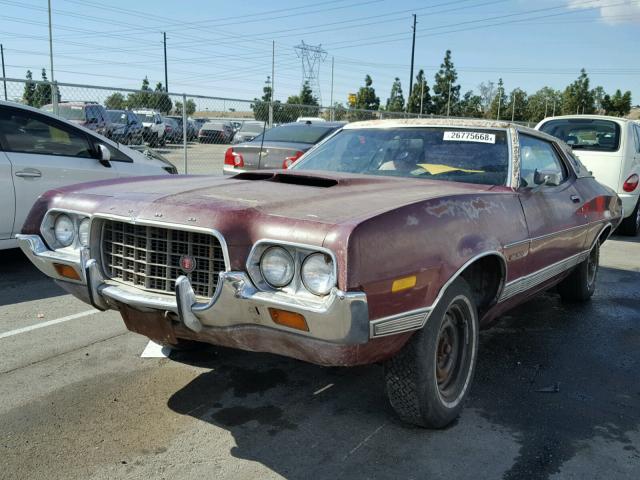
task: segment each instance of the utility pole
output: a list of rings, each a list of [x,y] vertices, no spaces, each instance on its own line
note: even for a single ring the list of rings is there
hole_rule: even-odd
[[[272,64],[271,87],[271,91],[269,107],[269,127],[271,128],[273,125],[273,107],[274,101],[275,71],[275,40],[272,40]]]
[[[330,100],[330,117],[333,122],[335,118],[333,106],[333,102],[334,80],[334,58],[332,55],[331,74],[331,79]]]
[[[517,96],[515,90],[512,94],[512,116],[511,120],[513,123],[515,116],[515,108],[516,100]]]
[[[420,116],[422,116],[423,112],[423,108],[424,90],[424,78],[421,83],[421,90],[420,109]]]
[[[410,80],[409,97],[411,96],[413,83],[414,61],[415,47],[416,23],[416,18],[417,18],[416,14],[413,14],[413,33],[412,48],[411,57],[410,76]]]
[[[450,115],[450,104],[451,90],[452,82],[450,78],[449,80],[448,98],[447,107],[447,117],[451,116]]]
[[[498,99],[497,117],[496,120],[499,120],[500,118],[501,100],[502,92],[502,88],[499,88],[498,93],[499,98]]]
[[[163,32],[164,57],[164,61],[165,81],[165,92],[169,92],[168,81],[167,58],[166,41],[166,32]],[[182,107],[185,108],[185,106]]]
[[[6,101],[7,99],[6,76],[4,58],[3,46],[4,45],[0,44],[0,54],[2,62],[2,72],[4,88],[4,97]]]
[[[52,35],[52,21],[51,0],[48,0],[48,27],[49,33],[50,67],[50,75],[52,98],[53,110],[54,114],[58,115],[58,107],[57,88],[55,83],[54,72],[53,54]]]

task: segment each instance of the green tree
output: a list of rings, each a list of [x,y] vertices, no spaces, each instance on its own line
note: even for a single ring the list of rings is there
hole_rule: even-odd
[[[186,104],[186,115],[189,116],[193,114],[196,110],[196,106],[195,102],[191,99],[187,99]],[[174,105],[174,111],[176,115],[182,115],[183,111],[182,112],[183,107],[182,102],[176,101]]]
[[[505,93],[504,84],[502,78],[500,78],[496,87],[496,93],[493,98],[489,111],[489,118],[496,119],[506,119],[507,115],[505,112],[505,106],[508,102],[507,97]]]
[[[447,49],[443,62],[435,76],[435,82],[433,88],[433,113],[440,115],[446,115],[448,109],[452,112],[456,112],[456,105],[459,100],[460,94],[460,85],[456,85],[457,73],[451,58],[451,51]]]
[[[528,98],[526,120],[532,122],[538,122],[544,118],[560,111],[562,93],[550,87],[543,87]]]
[[[267,79],[263,88],[263,96],[259,99],[254,97],[254,101],[251,105],[252,111],[253,109],[255,119],[261,121],[267,121],[269,116],[269,104],[271,101],[272,94],[272,90],[270,76],[267,76]],[[275,105],[274,107],[274,115],[275,113]]]
[[[301,116],[310,116],[315,117],[319,115],[319,103],[317,97],[314,96],[311,88],[308,82],[304,82],[299,95],[292,95],[287,100],[286,105],[282,105],[278,112],[278,122],[292,121]],[[274,118],[276,118],[276,113],[274,110]]]
[[[392,112],[400,112],[404,111],[404,98],[401,84],[400,79],[396,77],[392,86],[391,91],[386,103],[386,110]]]
[[[483,113],[486,116],[490,112],[491,104],[496,93],[496,87],[494,81],[489,81],[487,82],[481,82],[478,88],[479,95],[481,99],[481,105]]]
[[[43,84],[42,82],[38,84],[35,91],[34,102],[33,106],[38,108],[44,105],[52,104],[52,92],[51,85],[48,80],[46,71],[43,67],[41,74]]]
[[[154,108],[162,113],[167,114],[172,110],[173,106],[172,102],[163,85],[161,81],[156,84],[153,100]]]
[[[125,96],[118,92],[115,92],[106,98],[104,103],[106,108],[112,110],[122,110],[127,108]]]
[[[36,85],[33,81],[32,71],[28,70],[26,74],[26,81],[24,87],[23,95],[22,99],[25,104],[31,106],[35,106]]]
[[[594,92],[589,88],[590,82],[585,69],[581,69],[580,76],[564,90],[562,97],[562,114],[591,114],[595,112]]]
[[[596,86],[592,91],[594,102],[595,111],[593,112],[600,114],[604,113],[603,101],[606,94],[605,89],[601,86]]]
[[[515,88],[510,94],[508,98],[508,102],[505,106],[505,117],[510,120],[519,121],[525,121],[527,118],[527,107],[528,101],[526,92],[519,88]]]
[[[627,91],[623,94],[618,88],[613,96],[605,95],[602,101],[602,107],[607,115],[618,116],[622,117],[630,113],[632,100],[631,91]]]
[[[432,100],[430,93],[430,88],[427,84],[424,72],[421,68],[415,78],[415,82],[410,96],[407,102],[407,111],[410,113],[424,113],[422,114],[432,113],[433,109]]]
[[[127,97],[127,106],[132,109],[143,108],[154,108],[154,103],[152,100],[152,92],[150,86],[149,81],[147,77],[145,77],[142,82],[142,85],[140,91],[133,93],[129,93]]]
[[[482,103],[482,96],[474,94],[474,93],[471,89],[465,93],[463,97],[457,105],[456,114],[464,117],[477,118],[482,118],[484,113]]]

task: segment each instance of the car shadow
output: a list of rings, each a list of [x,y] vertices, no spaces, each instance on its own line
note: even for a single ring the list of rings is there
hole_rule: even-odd
[[[10,249],[0,251],[0,306],[65,295],[67,293],[51,279],[39,271],[27,258],[20,249]]]
[[[174,360],[209,369],[169,398],[168,408],[230,432],[236,445],[229,451],[233,457],[258,462],[287,479],[324,478],[423,478],[444,476],[458,478],[550,478],[591,439],[599,436],[621,448],[627,458],[640,459],[640,453],[628,433],[637,432],[640,424],[640,386],[636,380],[640,362],[640,273],[602,268],[597,292],[591,302],[580,305],[562,303],[557,295],[549,293],[529,301],[502,318],[494,328],[482,333],[476,379],[461,418],[446,430],[429,431],[402,424],[393,413],[384,395],[381,367],[377,365],[349,368],[324,368],[273,355],[210,347],[198,352],[172,354]]]

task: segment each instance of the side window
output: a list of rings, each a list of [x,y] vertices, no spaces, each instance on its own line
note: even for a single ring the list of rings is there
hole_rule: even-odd
[[[1,109],[0,114],[0,137],[3,145],[7,151],[25,153],[79,157],[87,158],[92,157],[92,149],[87,137],[81,132],[43,116],[24,111],[8,110]]]
[[[521,186],[528,187],[536,186],[536,172],[546,172],[558,174],[562,183],[567,177],[567,173],[566,168],[553,146],[550,142],[523,134],[520,134],[521,178]]]

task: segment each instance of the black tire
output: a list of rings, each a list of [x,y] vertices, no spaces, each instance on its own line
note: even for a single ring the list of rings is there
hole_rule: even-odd
[[[640,200],[639,200],[630,216],[626,217],[621,223],[617,230],[620,234],[628,236],[635,236],[639,233],[640,229]]]
[[[403,421],[426,428],[444,428],[457,418],[462,408],[474,375],[478,346],[478,315],[472,292],[467,282],[459,277],[448,288],[422,330],[415,334],[399,353],[385,363],[385,378],[387,395],[393,408]]]
[[[595,291],[598,271],[599,267],[599,248],[600,244],[598,240],[585,260],[575,267],[575,269],[564,279],[557,285],[557,290],[563,301],[572,302],[584,302],[589,300]]]

